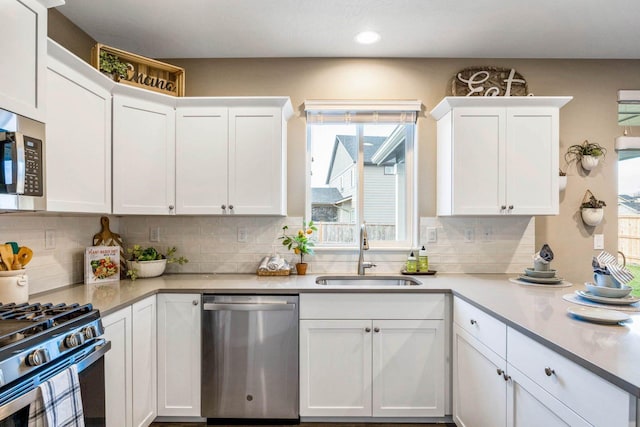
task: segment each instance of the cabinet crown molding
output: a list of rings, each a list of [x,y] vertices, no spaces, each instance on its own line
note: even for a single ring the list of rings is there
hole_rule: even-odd
[[[451,96],[446,97],[431,110],[430,114],[434,119],[438,120],[453,108],[460,107],[554,107],[561,108],[574,98],[571,96],[521,96],[499,97],[489,97],[473,96],[469,97],[463,96]]]

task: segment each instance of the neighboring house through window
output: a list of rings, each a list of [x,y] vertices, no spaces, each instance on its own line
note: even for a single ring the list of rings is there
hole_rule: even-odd
[[[416,101],[393,106],[394,110],[387,111],[359,108],[354,101],[341,110],[340,105],[333,105],[327,110],[328,104],[317,101],[306,101],[309,162],[309,176],[307,188],[307,213],[319,228],[317,235],[318,245],[333,246],[356,246],[359,227],[362,222],[366,222],[369,240],[375,246],[409,247],[415,239],[415,159],[414,155],[416,111],[420,111],[420,103]],[[382,107],[390,108],[388,103]]]

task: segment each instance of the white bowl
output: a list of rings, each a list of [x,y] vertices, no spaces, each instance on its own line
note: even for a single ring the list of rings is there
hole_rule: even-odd
[[[161,260],[147,261],[127,261],[127,267],[129,271],[135,269],[137,278],[147,278],[160,276],[164,273],[166,266],[166,258]]]
[[[631,292],[632,288],[623,284],[621,288],[614,288],[608,287],[598,286],[593,283],[586,282],[585,285],[588,291],[592,294],[598,296],[612,298],[622,298],[627,296]]]

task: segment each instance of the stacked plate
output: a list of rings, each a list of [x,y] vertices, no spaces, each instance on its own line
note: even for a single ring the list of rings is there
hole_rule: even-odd
[[[640,298],[630,295],[632,289],[628,286],[624,285],[620,288],[613,288],[597,286],[595,284],[587,282],[585,284],[586,290],[580,290],[576,291],[576,294],[585,299],[591,302],[614,305],[628,305],[640,301]]]
[[[538,284],[546,284],[550,285],[562,283],[563,279],[556,276],[556,270],[553,269],[549,270],[536,270],[532,268],[526,268],[524,272],[525,274],[519,276],[518,279],[526,282]]]

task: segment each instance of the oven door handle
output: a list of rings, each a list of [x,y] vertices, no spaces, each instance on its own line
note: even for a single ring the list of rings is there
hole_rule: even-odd
[[[0,420],[4,419],[9,416],[15,413],[34,402],[37,397],[39,387],[36,388],[13,400],[0,407]],[[75,364],[79,373],[95,362],[107,352],[111,347],[111,341],[107,341],[103,344],[95,347],[95,350],[90,355]]]
[[[105,353],[111,349],[111,341],[107,341],[103,344],[95,347],[93,352],[85,358],[76,363],[77,369],[79,373],[81,372],[89,366],[105,355]]]

